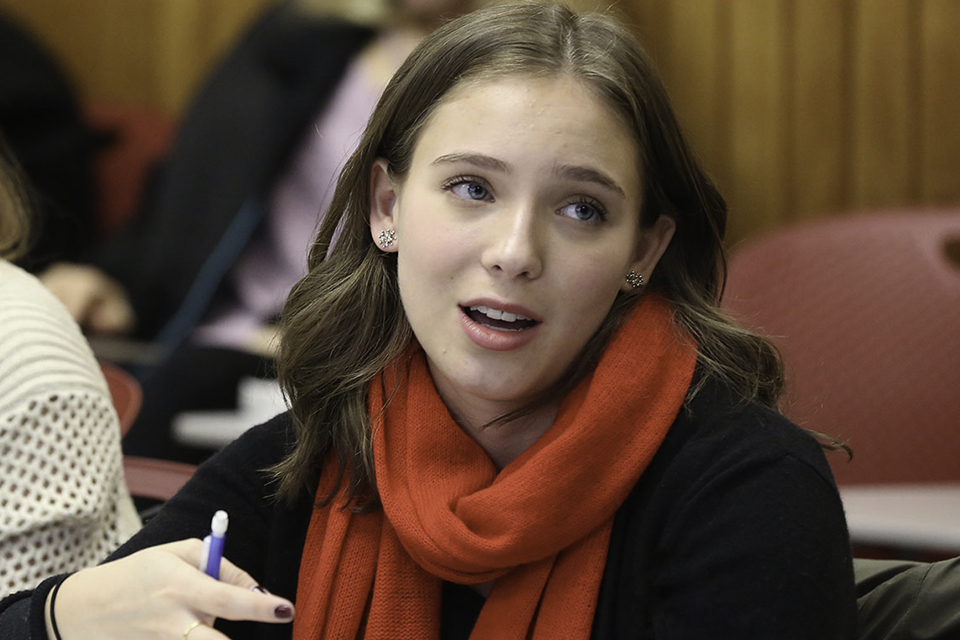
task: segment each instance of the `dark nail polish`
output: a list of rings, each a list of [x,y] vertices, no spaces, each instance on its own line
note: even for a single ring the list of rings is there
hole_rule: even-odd
[[[274,612],[276,617],[280,619],[290,619],[293,615],[293,610],[291,606],[283,604],[276,607]]]
[[[252,587],[251,586],[250,590],[258,593],[265,594],[269,595],[270,593],[267,589],[259,585],[256,585]]]

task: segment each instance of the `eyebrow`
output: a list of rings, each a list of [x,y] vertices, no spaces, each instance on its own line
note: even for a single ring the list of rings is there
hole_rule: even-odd
[[[588,167],[573,165],[561,165],[556,168],[556,173],[562,177],[576,181],[594,183],[613,191],[623,197],[626,197],[624,190],[618,185],[616,181],[605,173],[601,171]]]
[[[555,174],[563,178],[580,182],[594,183],[625,197],[625,193],[615,180],[602,171],[588,167],[576,165],[560,165],[555,168]],[[445,164],[462,163],[470,164],[479,168],[503,173],[507,173],[511,167],[506,162],[484,154],[468,153],[453,153],[439,156],[431,162],[432,167]]]
[[[439,165],[455,163],[467,163],[478,167],[503,173],[509,172],[509,164],[493,157],[481,154],[469,153],[454,153],[442,155],[433,160],[431,165],[435,166]]]

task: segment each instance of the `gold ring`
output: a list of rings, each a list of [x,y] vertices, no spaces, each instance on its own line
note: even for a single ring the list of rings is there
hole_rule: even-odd
[[[187,627],[183,633],[184,640],[188,640],[188,636],[194,629],[203,624],[201,620],[198,619],[192,623]]]

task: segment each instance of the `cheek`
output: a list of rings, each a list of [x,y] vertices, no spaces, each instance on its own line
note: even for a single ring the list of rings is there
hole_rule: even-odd
[[[610,260],[617,252],[613,252],[596,256],[591,258],[568,263],[562,276],[564,280],[570,284],[573,289],[574,293],[579,292],[579,297],[583,299],[585,305],[595,306],[602,305],[610,306],[621,287],[624,276],[624,269],[628,262],[625,258],[621,260]]]
[[[470,249],[462,227],[452,225],[441,217],[418,213],[404,218],[398,226],[398,266],[401,277],[404,271],[411,273],[418,273],[420,278],[430,278],[435,281],[448,279],[452,269],[458,264],[465,260]]]

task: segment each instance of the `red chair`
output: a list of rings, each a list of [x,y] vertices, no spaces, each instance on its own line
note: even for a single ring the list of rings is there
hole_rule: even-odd
[[[196,466],[184,463],[129,455],[125,455],[123,461],[124,473],[131,496],[164,502],[169,499],[178,492],[183,485],[191,478],[196,470]]]
[[[125,370],[114,364],[104,361],[100,361],[101,370],[107,382],[110,394],[119,419],[121,431],[121,438],[125,437],[134,422],[142,404],[142,390],[137,380]]]
[[[789,387],[783,410],[797,423],[846,441],[854,452],[852,461],[837,453],[828,456],[839,484],[960,481],[960,211],[904,211],[832,217],[783,229],[737,247],[731,255],[724,307],[747,325],[771,337],[784,354]]]
[[[124,472],[127,485],[131,496],[164,502],[172,497],[192,476],[196,469],[195,465],[165,460],[125,455],[123,459]],[[113,364],[101,360],[100,365],[108,384],[112,399],[120,420],[121,437],[125,436],[134,422],[142,402],[142,391],[138,381],[123,369]]]

